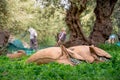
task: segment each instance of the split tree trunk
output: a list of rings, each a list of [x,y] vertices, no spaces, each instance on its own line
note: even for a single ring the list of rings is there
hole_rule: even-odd
[[[70,33],[70,37],[69,41],[64,44],[66,47],[74,46],[84,44],[89,45],[87,44],[91,44],[90,43],[86,37],[85,37],[83,32],[81,28],[81,25],[79,17],[80,17],[81,13],[85,10],[86,6],[86,4],[87,0],[82,0],[81,3],[83,3],[79,5],[79,8],[75,3],[71,3],[71,6],[69,10],[67,10],[66,19],[67,20],[65,20],[68,26]]]
[[[110,17],[113,11],[113,9],[117,1],[118,0],[97,0],[97,4],[95,9],[94,12],[96,16],[96,20],[94,25],[93,30],[90,35],[89,38],[90,38],[92,43],[98,45],[96,44],[103,43],[104,43],[106,39],[108,39],[109,36],[112,32],[113,27],[112,29],[112,23]]]

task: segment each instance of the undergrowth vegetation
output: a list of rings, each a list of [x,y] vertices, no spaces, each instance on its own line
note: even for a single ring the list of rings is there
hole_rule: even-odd
[[[80,64],[76,66],[72,66],[66,65],[55,63],[54,62],[52,63],[40,65],[37,65],[33,63],[28,64],[25,62],[29,56],[20,58],[20,59],[11,60],[4,56],[0,56],[0,80],[120,80],[120,47],[119,47],[115,45],[102,45],[98,46],[100,47],[111,54],[112,56],[111,60],[107,61],[108,62],[99,63],[95,63],[91,64],[83,62]]]

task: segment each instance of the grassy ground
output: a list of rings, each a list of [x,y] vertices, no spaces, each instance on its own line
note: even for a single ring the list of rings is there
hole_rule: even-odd
[[[90,64],[83,62],[80,64],[76,66],[72,67],[72,66],[55,63],[51,63],[42,65],[38,65],[31,63],[32,64],[27,64],[25,63],[26,59],[30,56],[24,57],[20,58],[22,59],[11,60],[4,56],[0,56],[0,80],[120,80],[120,47],[113,45],[100,45],[101,48],[108,52],[112,55],[112,59],[109,61],[102,63],[96,63]]]

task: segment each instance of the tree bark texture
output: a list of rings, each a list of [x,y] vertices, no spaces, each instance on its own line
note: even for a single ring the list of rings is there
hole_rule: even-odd
[[[0,55],[5,54],[7,53],[5,53],[6,49],[6,48],[10,34],[8,31],[0,30]]]
[[[112,29],[112,23],[110,17],[113,11],[115,5],[117,1],[118,0],[96,0],[97,4],[95,10],[94,8],[94,12],[96,16],[96,20],[94,25],[93,30],[91,33],[89,37],[92,43],[93,44],[98,45],[96,44],[103,43],[104,43],[106,39],[108,39],[109,36],[112,32],[113,27]]]
[[[80,20],[79,18],[81,14],[85,9],[86,8],[86,4],[87,0],[82,0],[81,3],[83,3],[79,5],[79,7],[74,3],[71,2],[71,6],[69,10],[67,10],[66,19],[67,20],[65,20],[68,26],[70,33],[70,37],[69,41],[64,44],[66,47],[74,46],[83,44],[87,45],[90,44],[90,43],[86,37],[85,36],[82,30]]]

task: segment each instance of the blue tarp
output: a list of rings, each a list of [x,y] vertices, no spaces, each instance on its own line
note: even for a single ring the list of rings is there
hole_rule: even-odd
[[[12,42],[8,43],[8,44],[7,48],[9,52],[14,52],[20,50],[24,50],[26,53],[27,54],[29,55],[35,52],[35,50],[27,48],[25,48],[23,44],[20,40],[17,39]]]
[[[120,42],[115,43],[118,45],[116,46],[120,46]]]

